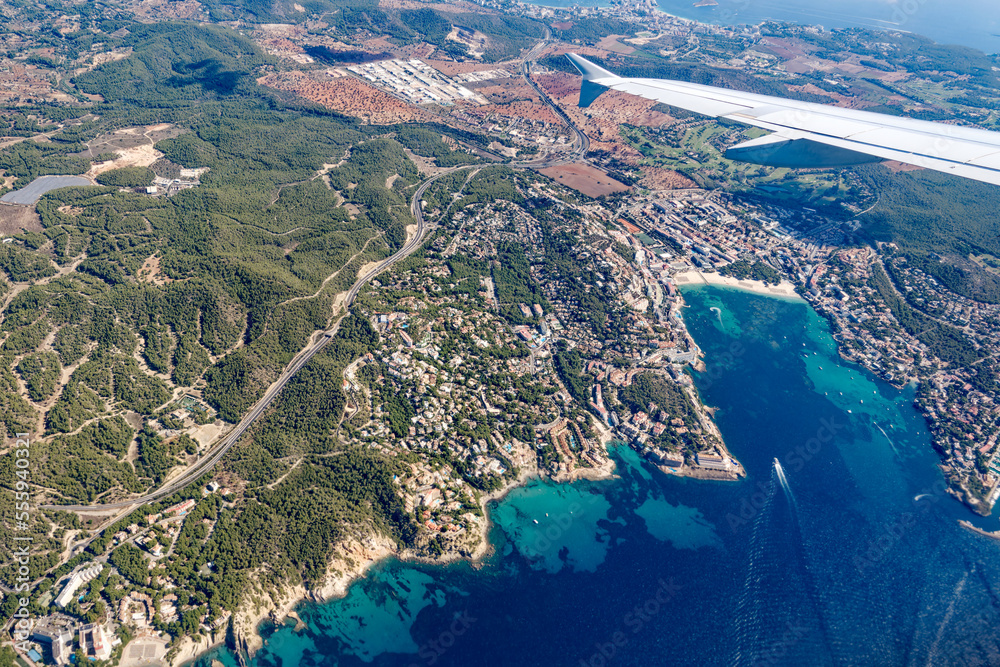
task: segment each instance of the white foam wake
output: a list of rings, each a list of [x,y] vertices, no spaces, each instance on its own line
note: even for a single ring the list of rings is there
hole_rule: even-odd
[[[878,423],[873,422],[876,427],[884,436],[889,443],[894,452],[898,455],[900,454],[899,451],[892,440],[884,430]]]
[[[793,506],[797,506],[797,504],[793,493],[790,487],[784,471],[779,461],[775,458],[774,466],[778,479],[787,498]]]

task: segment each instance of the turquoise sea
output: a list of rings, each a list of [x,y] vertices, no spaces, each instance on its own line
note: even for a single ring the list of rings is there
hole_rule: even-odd
[[[962,529],[956,519],[967,518],[991,529],[1000,528],[997,517],[978,519],[946,494],[924,421],[912,406],[912,390],[898,391],[839,359],[827,326],[805,303],[703,285],[685,290],[685,320],[706,356],[707,370],[695,379],[706,403],[720,407],[716,420],[731,450],[745,465],[749,476],[741,482],[707,482],[670,477],[645,464],[627,446],[614,448],[620,479],[560,485],[537,481],[514,491],[493,508],[495,555],[478,569],[466,564],[438,567],[387,560],[353,585],[345,599],[299,609],[307,629],[266,628],[267,646],[252,660],[255,666],[330,665],[581,666],[626,665],[1000,665],[1000,543]],[[198,662],[206,667],[213,658],[235,666],[234,656],[219,650]]]
[[[990,53],[1000,52],[1000,6],[993,0],[963,0],[956,2],[941,0],[718,0],[715,5],[696,7],[696,0],[656,0],[659,10],[678,17],[719,25],[756,24],[766,20],[822,26],[826,29],[861,28],[899,30],[927,36],[940,43],[965,45]],[[532,0],[530,4],[554,7],[611,7],[611,0]]]

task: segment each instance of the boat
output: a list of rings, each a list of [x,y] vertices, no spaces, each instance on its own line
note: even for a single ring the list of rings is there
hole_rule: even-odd
[[[538,524],[539,523],[537,519],[534,519],[533,522],[534,524]]]

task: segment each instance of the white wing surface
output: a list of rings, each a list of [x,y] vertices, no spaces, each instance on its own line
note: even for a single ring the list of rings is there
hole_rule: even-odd
[[[726,158],[772,166],[795,167],[838,167],[885,160],[894,160],[1000,186],[1000,133],[978,129],[804,102],[671,80],[620,77],[575,54],[566,54],[583,75],[579,105],[586,107],[607,89],[618,90],[705,115],[732,120],[769,130],[772,134],[731,147],[726,152]]]

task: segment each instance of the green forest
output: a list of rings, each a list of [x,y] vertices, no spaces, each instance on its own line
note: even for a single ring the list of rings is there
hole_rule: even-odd
[[[422,179],[403,146],[448,165],[475,163],[479,159],[450,147],[434,130],[402,128],[396,138],[323,109],[286,104],[255,84],[257,70],[272,61],[246,37],[224,28],[171,23],[129,24],[117,43],[132,54],[74,77],[79,90],[103,98],[91,108],[94,118],[54,133],[49,143],[25,141],[0,151],[0,170],[24,180],[51,173],[80,173],[109,156],[79,157],[84,141],[136,124],[173,123],[184,131],[155,145],[175,167],[208,168],[199,185],[165,198],[143,193],[154,173],[146,167],[115,169],[99,176],[99,186],[65,188],[47,193],[36,206],[42,229],[0,247],[0,268],[8,282],[51,281],[24,285],[5,307],[0,328],[0,352],[9,364],[0,374],[0,421],[7,435],[43,424],[47,435],[33,444],[34,478],[57,504],[109,502],[158,487],[173,468],[199,451],[191,439],[160,434],[161,425],[176,425],[174,392],[198,391],[221,419],[236,423],[315,333],[334,324],[334,296],[351,287],[362,265],[388,256],[404,242],[413,188]],[[249,576],[266,570],[265,585],[319,580],[338,541],[356,530],[375,530],[406,545],[417,530],[392,484],[394,464],[371,453],[347,448],[333,437],[346,401],[337,380],[346,365],[369,350],[378,337],[365,319],[347,315],[335,338],[289,383],[274,405],[225,459],[222,468],[249,485],[244,499],[223,510],[213,498],[199,502],[197,512],[226,517],[209,539],[189,521],[178,543],[188,558],[178,558],[172,576],[216,614],[237,608]],[[111,561],[135,585],[155,587],[130,544],[113,550]],[[38,539],[33,568],[52,567],[62,548],[58,540]],[[16,483],[11,469],[0,472],[4,508]],[[94,555],[106,552],[117,524],[92,545]],[[291,453],[307,458],[277,485]],[[207,561],[216,565],[211,577],[197,572]],[[36,351],[48,339],[53,351]]]
[[[757,260],[751,262],[744,259],[726,265],[718,270],[721,275],[728,276],[742,280],[747,279],[761,281],[771,284],[778,285],[781,281],[781,276],[774,268],[764,262]]]
[[[858,219],[863,223],[859,233],[870,242],[893,242],[916,265],[956,293],[985,303],[1000,303],[1000,279],[992,272],[967,260],[970,255],[1000,258],[1000,222],[995,214],[1000,206],[1000,188],[992,185],[928,170],[895,174],[880,166],[866,166],[855,168],[868,188],[879,193],[879,203]]]

